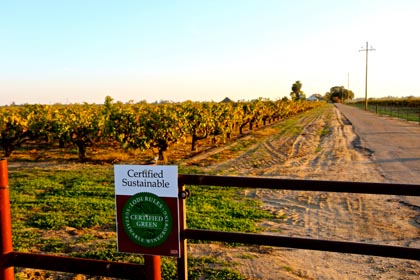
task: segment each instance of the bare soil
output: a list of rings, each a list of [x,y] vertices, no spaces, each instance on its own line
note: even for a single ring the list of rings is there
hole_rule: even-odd
[[[420,204],[412,204],[398,196],[358,194],[347,194],[259,189],[246,191],[246,195],[262,200],[267,209],[285,215],[285,219],[266,221],[262,223],[268,234],[279,234],[289,236],[375,243],[415,247],[420,248]],[[329,107],[322,115],[310,114],[300,119],[296,125],[303,128],[300,133],[286,135],[282,134],[273,135],[259,142],[238,157],[206,166],[207,173],[223,175],[261,176],[308,179],[377,182],[387,182],[386,175],[374,159],[373,151],[367,148],[362,139],[355,133],[354,128],[336,107]],[[189,245],[189,254],[193,256],[212,256],[228,260],[236,264],[237,269],[251,279],[420,279],[420,262],[378,257],[283,248],[266,248],[255,246],[232,247],[226,248],[221,244],[201,245]],[[187,163],[205,166],[208,155],[194,157]]]

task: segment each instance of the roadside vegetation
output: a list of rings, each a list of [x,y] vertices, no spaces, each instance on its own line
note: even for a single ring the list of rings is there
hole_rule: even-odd
[[[420,123],[420,97],[409,97],[407,98],[391,98],[369,99],[368,102],[368,111],[373,112],[377,114],[382,115],[403,119],[408,121]],[[366,105],[364,100],[350,103],[348,104],[359,108],[364,110]]]

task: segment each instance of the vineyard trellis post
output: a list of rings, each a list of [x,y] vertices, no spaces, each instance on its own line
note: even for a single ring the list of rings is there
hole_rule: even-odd
[[[8,258],[8,254],[13,251],[12,240],[12,231],[10,209],[10,199],[8,177],[8,171],[7,160],[1,158],[0,163],[0,234],[1,232],[0,241],[0,280],[10,280],[14,279],[14,268],[7,265]]]

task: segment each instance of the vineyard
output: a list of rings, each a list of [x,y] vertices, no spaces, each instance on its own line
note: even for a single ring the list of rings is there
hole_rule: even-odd
[[[420,124],[420,98],[393,98],[371,99],[368,100],[368,110],[377,114],[384,115],[404,119],[408,121],[416,122]],[[349,104],[361,108],[365,108],[365,100],[353,103]]]
[[[47,254],[144,264],[143,256],[116,252],[115,199],[112,162],[103,159],[116,159],[123,163],[142,164],[146,158],[154,159],[153,148],[133,148],[125,145],[109,133],[110,128],[101,127],[91,138],[91,144],[87,148],[85,163],[79,163],[78,148],[71,138],[62,144],[57,136],[29,137],[13,150],[9,160],[10,190],[13,236],[13,247],[17,252]],[[166,150],[170,164],[178,164],[179,174],[206,174],[236,176],[267,176],[329,180],[383,182],[384,177],[371,162],[368,152],[361,147],[350,123],[344,119],[337,107],[330,104],[314,102],[306,105],[313,109],[274,123],[260,121],[245,125],[240,136],[239,123],[234,125],[230,137],[225,136],[226,144],[213,148],[223,141],[223,133],[198,140],[195,146],[197,152],[191,152],[192,136],[187,132]],[[377,242],[384,241],[390,244],[414,247],[418,241],[418,228],[412,225],[417,210],[399,199],[391,199],[386,196],[366,196],[317,192],[276,191],[188,185],[191,196],[187,200],[187,224],[190,229],[276,234],[327,239],[334,238],[347,241]],[[348,254],[334,255],[308,250],[275,249],[264,246],[246,246],[188,240],[188,279],[317,279],[325,277],[332,279],[370,279],[381,277],[388,279],[418,279],[418,263]],[[104,124],[110,125],[111,121],[105,117],[106,105],[41,105],[12,106],[0,108],[3,117],[7,111],[17,111],[29,108],[43,108],[45,112],[67,111],[90,107]],[[179,114],[184,106],[225,106],[236,109],[239,103],[229,103],[129,104],[113,103],[111,99],[108,107],[113,109],[109,115],[120,110],[130,111],[137,107],[138,116],[149,107],[174,106]],[[110,279],[76,274],[19,268],[15,272],[18,279]],[[175,258],[162,257],[162,279],[175,279],[177,270]],[[279,102],[279,106],[304,105],[300,103]],[[213,138],[216,143],[210,147]]]
[[[295,101],[274,101],[259,99],[251,101],[231,102],[193,102],[149,104],[144,102],[136,103],[126,103],[116,102],[108,95],[103,105],[91,104],[72,104],[64,105],[60,104],[52,105],[27,104],[20,106],[5,106],[0,108],[0,144],[4,152],[4,157],[10,157],[12,153],[24,145],[27,150],[35,149],[41,146],[46,149],[59,148],[64,152],[67,148],[69,152],[76,150],[78,160],[82,162],[88,161],[87,153],[88,149],[99,145],[118,148],[124,151],[152,151],[151,161],[168,162],[167,151],[176,143],[190,143],[190,153],[199,153],[199,142],[206,140],[213,145],[223,144],[255,129],[292,116],[319,106],[319,102]]]

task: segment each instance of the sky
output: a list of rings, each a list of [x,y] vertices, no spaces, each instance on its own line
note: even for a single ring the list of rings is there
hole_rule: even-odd
[[[18,104],[91,103],[103,104],[107,95],[120,102],[159,101],[219,101],[227,97],[233,100],[249,100],[257,98],[279,99],[285,96],[290,97],[291,86],[297,80],[301,81],[303,90],[307,96],[317,93],[324,95],[332,86],[343,86],[352,90],[357,98],[365,97],[366,45],[374,50],[368,51],[368,97],[403,96],[420,96],[419,70],[420,60],[420,37],[417,30],[420,25],[420,0],[381,1],[365,0],[342,1],[227,0],[196,0],[192,1],[136,0],[0,0],[0,105]]]

